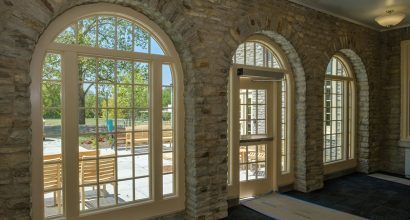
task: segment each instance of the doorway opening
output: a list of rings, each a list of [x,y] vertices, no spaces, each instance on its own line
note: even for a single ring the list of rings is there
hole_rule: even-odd
[[[229,93],[229,177],[228,190],[230,198],[246,198],[265,194],[278,189],[279,186],[293,180],[293,173],[291,169],[292,161],[290,160],[292,152],[291,148],[292,128],[292,79],[290,68],[282,54],[270,40],[263,36],[255,36],[239,46],[233,58],[233,64],[230,70]]]

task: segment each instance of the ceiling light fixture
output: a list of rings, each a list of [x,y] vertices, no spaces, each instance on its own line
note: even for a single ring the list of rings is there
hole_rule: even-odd
[[[375,21],[380,25],[386,27],[391,27],[396,25],[400,23],[406,16],[404,13],[400,13],[400,12],[395,13],[394,10],[388,10],[386,11],[387,15],[382,15],[375,18]]]

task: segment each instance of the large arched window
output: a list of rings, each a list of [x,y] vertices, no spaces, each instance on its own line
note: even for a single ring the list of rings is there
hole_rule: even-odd
[[[163,31],[144,16],[130,9],[112,5],[99,4],[78,7],[64,14],[52,23],[40,41],[33,60],[32,69],[33,84],[32,89],[34,94],[39,94],[33,97],[33,159],[34,172],[33,177],[33,208],[36,218],[49,218],[63,216],[74,218],[84,215],[99,217],[98,213],[109,208],[113,214],[123,219],[146,217],[183,209],[184,203],[183,143],[182,130],[181,69],[178,56],[172,43]],[[37,213],[36,207],[41,207],[42,214]],[[116,207],[133,207],[116,209]]]
[[[341,55],[337,55],[332,58],[327,67],[324,86],[324,122],[323,126],[324,132],[324,146],[323,159],[325,164],[334,162],[343,161],[354,158],[355,134],[355,81],[353,73],[346,59]]]

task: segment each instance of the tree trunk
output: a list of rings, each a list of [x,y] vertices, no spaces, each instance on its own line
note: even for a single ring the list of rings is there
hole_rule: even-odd
[[[86,115],[85,112],[85,94],[83,89],[83,85],[81,83],[79,86],[79,104],[80,108],[79,115],[79,124],[83,125],[84,124],[85,124]]]

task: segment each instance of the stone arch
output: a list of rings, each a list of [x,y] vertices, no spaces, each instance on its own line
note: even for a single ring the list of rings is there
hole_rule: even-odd
[[[146,3],[138,1],[129,1],[125,2],[121,0],[82,0],[70,1],[66,0],[50,3],[44,0],[44,5],[37,5],[35,4],[31,7],[39,7],[44,13],[41,22],[39,22],[37,32],[31,36],[30,42],[33,44],[27,52],[31,56],[38,41],[50,23],[57,17],[73,7],[89,4],[100,3],[115,4],[128,7],[146,16],[156,24],[168,35],[175,47],[180,58],[182,66],[183,84],[188,85],[191,81],[195,81],[195,75],[199,73],[193,69],[196,68],[192,65],[193,59],[193,53],[191,49],[192,45],[200,44],[197,29],[192,22],[183,15],[185,5],[169,1],[164,1],[152,3]],[[198,159],[193,157],[196,152],[198,143],[196,133],[196,121],[187,119],[194,117],[188,114],[196,114],[191,111],[186,111],[185,124],[185,131],[194,131],[192,132],[185,132],[185,147],[186,161],[185,172],[186,204],[186,210],[187,216],[196,217],[202,214],[198,209],[207,205],[201,204],[199,207],[197,198],[200,193],[204,194],[208,192],[193,190],[188,190],[188,188],[199,188],[198,184],[199,180],[196,165]],[[192,93],[192,86],[184,86],[184,96],[185,108],[195,108],[195,104],[192,100],[197,94]],[[28,73],[28,62],[27,65],[27,78],[29,78]]]
[[[287,59],[291,67],[294,84],[294,108],[295,112],[294,117],[294,128],[293,158],[291,158],[294,162],[293,168],[295,175],[295,188],[302,191],[306,191],[307,180],[305,178],[307,170],[306,159],[306,103],[306,74],[301,60],[297,51],[291,42],[291,37],[288,39],[277,30],[280,29],[280,19],[269,15],[264,16],[259,14],[251,14],[250,16],[240,19],[230,30],[230,35],[225,40],[229,46],[229,59],[229,63],[233,62],[231,58],[239,45],[247,40],[251,35],[260,34],[266,36],[280,47]]]
[[[369,172],[370,157],[369,152],[370,152],[369,147],[370,146],[369,141],[369,101],[370,99],[369,94],[370,94],[368,81],[368,77],[365,66],[361,58],[356,52],[351,49],[342,49],[338,50],[347,57],[353,69],[356,80],[357,92],[357,103],[358,111],[357,113],[358,119],[356,124],[357,128],[357,141],[356,154],[359,163],[358,170],[362,172]]]

